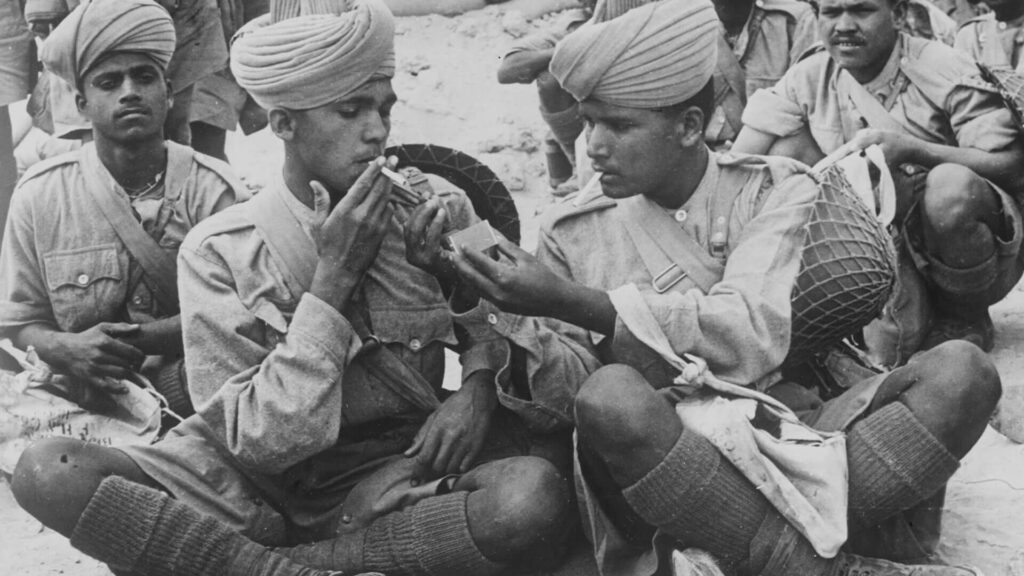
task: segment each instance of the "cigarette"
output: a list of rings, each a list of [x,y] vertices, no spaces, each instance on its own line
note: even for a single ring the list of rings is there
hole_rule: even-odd
[[[385,167],[381,167],[382,174],[392,181],[393,185],[392,192],[393,199],[399,203],[411,206],[415,206],[424,202],[425,200],[422,196],[409,185],[407,180],[401,175]]]

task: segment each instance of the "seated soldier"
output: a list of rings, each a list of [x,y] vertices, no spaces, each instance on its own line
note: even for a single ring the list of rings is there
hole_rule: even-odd
[[[896,31],[906,5],[902,0],[822,0],[818,31],[828,49],[796,64],[775,87],[754,94],[744,115],[745,126],[734,150],[743,152],[783,154],[811,163],[846,146],[839,154],[879,144],[896,180],[896,210],[900,249],[908,256],[902,274],[921,274],[934,317],[931,330],[919,345],[924,350],[948,339],[963,338],[987,351],[993,348],[994,331],[987,307],[1003,298],[1022,275],[1021,216],[1017,201],[1024,187],[1024,151],[1011,117],[994,88],[981,80],[976,65],[968,56],[943,44],[910,37]]]
[[[709,119],[705,137],[708,144],[717,149],[735,140],[742,126],[742,113],[748,98],[757,90],[774,85],[783,75],[815,41],[815,16],[812,7],[805,2],[794,0],[746,0],[740,1],[714,0],[716,11],[722,23],[718,51],[718,61],[714,77],[715,95],[715,111]]]
[[[72,395],[85,402],[97,391],[117,392],[122,385],[119,380],[138,370],[170,401],[173,410],[187,417],[192,411],[185,380],[175,261],[179,246],[192,226],[246,195],[225,164],[194,153],[190,148],[164,141],[163,126],[170,100],[165,71],[175,43],[173,24],[163,8],[149,0],[84,2],[59,25],[43,46],[41,57],[49,70],[77,88],[78,109],[92,121],[93,144],[34,166],[25,175],[16,191],[0,256],[0,329],[21,348],[34,347],[40,358],[81,388]]]
[[[488,342],[471,343],[464,353],[462,388],[441,402],[445,344],[455,344],[451,313],[437,281],[407,262],[400,223],[408,209],[389,205],[391,182],[381,174],[393,103],[394,22],[382,0],[359,0],[316,5],[282,2],[240,31],[232,48],[231,67],[236,79],[270,115],[270,125],[285,147],[282,176],[250,201],[205,222],[186,239],[179,259],[189,382],[198,412],[154,445],[119,451],[73,441],[40,442],[26,450],[11,483],[18,502],[46,525],[71,538],[72,545],[122,571],[155,575],[314,574],[306,565],[351,573],[363,570],[426,575],[489,574],[557,559],[572,523],[566,434],[547,439],[529,434],[515,415],[497,406]],[[435,201],[460,227],[475,218],[467,196],[448,191]],[[302,562],[292,562],[253,541],[279,546],[313,542],[284,552]]]
[[[980,62],[993,66],[1007,66],[1021,72],[1021,53],[1024,46],[1024,0],[988,0],[983,3],[993,11],[972,19],[965,23],[957,33],[954,47],[964,51]]]
[[[938,566],[906,566],[889,560],[925,556],[936,535],[934,522],[921,522],[966,453],[981,435],[1001,392],[993,363],[976,346],[948,341],[905,367],[865,381],[806,417],[807,424],[845,432],[848,469],[848,513],[838,519],[851,536],[833,558],[817,554],[816,543],[834,533],[802,532],[768,498],[774,482],[741,473],[728,452],[739,446],[716,444],[681,421],[676,409],[687,388],[673,383],[678,374],[642,337],[636,309],[643,307],[673,353],[702,356],[719,379],[740,384],[769,385],[790,344],[790,301],[817,187],[797,163],[778,158],[739,158],[713,153],[703,141],[703,125],[712,108],[717,20],[709,1],[668,0],[642,7],[605,24],[584,26],[564,39],[552,59],[551,72],[578,99],[588,127],[588,153],[599,175],[600,194],[584,192],[549,215],[543,224],[536,258],[508,242],[499,243],[500,261],[468,249],[446,254],[462,276],[505,312],[484,304],[465,313],[460,321],[476,339],[499,333],[526,359],[519,372],[535,377],[539,358],[549,365],[590,352],[606,365],[592,374],[563,379],[562,398],[549,391],[543,401],[563,411],[574,401],[581,508],[603,575],[652,574],[663,556],[652,551],[652,543],[701,548],[718,558],[725,573],[777,575],[867,575],[968,576],[971,570]],[[420,224],[408,235],[436,246],[436,232]],[[506,387],[506,393],[522,397],[521,384]],[[550,318],[545,322],[504,312]],[[531,385],[534,402],[543,388]]]

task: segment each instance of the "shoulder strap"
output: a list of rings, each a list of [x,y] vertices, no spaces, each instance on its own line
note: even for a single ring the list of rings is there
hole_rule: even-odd
[[[744,107],[747,99],[745,73],[738,58],[725,38],[723,29],[718,35],[718,49],[717,68],[725,84],[720,91],[716,90],[716,105],[722,107],[727,122],[737,133],[742,126],[741,120]],[[729,98],[729,91],[735,94],[736,98]]]
[[[664,293],[685,277],[689,277],[706,293],[720,280],[724,271],[724,265],[707,253],[706,249],[679,228],[677,224],[665,213],[652,205],[642,195],[621,200],[620,205],[625,216],[625,227],[652,277],[652,285],[657,292]]]
[[[149,285],[164,308],[170,310],[179,310],[177,287],[176,263],[174,257],[162,248],[143,228],[132,212],[126,197],[117,193],[102,176],[105,170],[93,145],[82,149],[81,163],[85,187],[97,206],[129,252],[139,264],[145,274],[151,281]]]
[[[274,259],[280,266],[285,276],[285,282],[293,293],[299,295],[307,292],[314,276],[317,264],[317,248],[279,195],[286,191],[270,188],[255,196],[247,205],[249,213]],[[367,312],[362,305],[351,306],[345,315],[364,345],[358,355],[362,358],[364,367],[395,394],[423,411],[432,411],[440,404],[432,387],[419,372],[411,367],[385,346],[372,333],[367,320]]]
[[[859,111],[870,126],[877,129],[902,133],[906,132],[905,128],[894,119],[882,104],[872,95],[844,69],[838,71],[837,85],[841,97],[844,95],[849,98],[855,108]]]

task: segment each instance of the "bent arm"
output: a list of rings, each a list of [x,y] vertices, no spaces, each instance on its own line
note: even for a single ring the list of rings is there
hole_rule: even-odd
[[[994,182],[1001,187],[1009,191],[1024,191],[1024,147],[1018,138],[1009,148],[998,151],[988,151],[967,147],[956,147],[921,141],[915,146],[911,147],[912,152],[907,162],[931,168],[943,163],[955,163],[969,168],[979,175]]]
[[[538,50],[523,50],[511,53],[504,57],[497,73],[498,82],[502,84],[511,84],[516,83],[527,84],[532,82],[543,72],[547,69],[554,52],[553,48]]]
[[[255,470],[276,473],[335,444],[341,425],[343,376],[360,342],[347,321],[337,310],[311,293],[301,297],[289,323],[282,310],[268,299],[261,299],[247,307],[240,301],[230,269],[211,251],[195,252],[186,244],[179,253],[179,283],[182,302],[182,328],[190,393],[199,414],[239,461]]]

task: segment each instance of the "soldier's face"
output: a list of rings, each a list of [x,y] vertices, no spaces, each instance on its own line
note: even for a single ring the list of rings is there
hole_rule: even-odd
[[[312,109],[293,112],[295,119],[294,138],[291,149],[307,173],[334,191],[345,192],[365,170],[370,162],[381,155],[385,149],[391,126],[391,109],[397,99],[389,79],[370,80],[354,92],[331,103]]]
[[[613,198],[623,198],[639,194],[657,197],[672,189],[678,179],[676,172],[685,161],[680,144],[677,124],[670,116],[656,111],[621,107],[593,100],[581,102],[581,113],[587,125],[587,153],[596,171],[601,173],[600,180],[604,194]]]
[[[881,71],[895,46],[898,35],[898,27],[903,17],[905,5],[902,0],[821,0],[818,20],[820,37],[836,63],[851,72],[858,81],[865,82],[872,79]]]
[[[117,142],[126,143],[138,142],[147,138],[162,136],[163,125],[170,105],[170,89],[162,71],[152,59],[140,53],[115,53],[90,69],[80,83],[82,91],[76,98],[80,111],[91,120],[94,128],[101,136]]]

